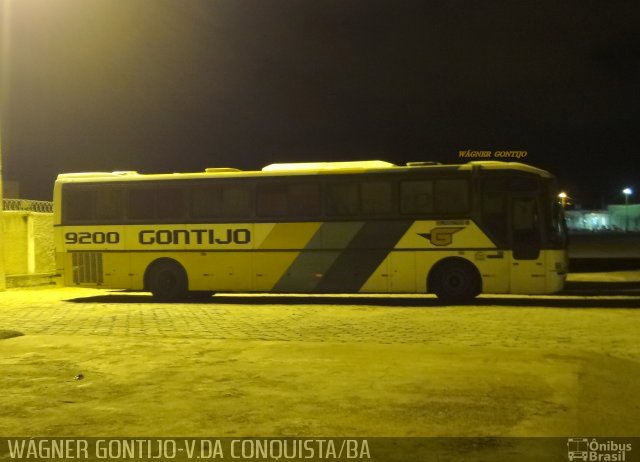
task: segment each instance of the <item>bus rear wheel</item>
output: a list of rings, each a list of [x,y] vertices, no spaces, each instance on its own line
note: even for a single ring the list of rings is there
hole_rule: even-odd
[[[428,291],[436,294],[438,298],[447,304],[451,304],[470,303],[481,291],[481,278],[479,273],[475,266],[464,259],[460,258],[451,258],[442,261],[435,266],[429,274],[428,283]]]
[[[160,260],[155,263],[149,268],[146,280],[148,288],[156,299],[166,301],[172,301],[186,299],[188,294],[188,281],[186,272],[180,264],[173,260]]]

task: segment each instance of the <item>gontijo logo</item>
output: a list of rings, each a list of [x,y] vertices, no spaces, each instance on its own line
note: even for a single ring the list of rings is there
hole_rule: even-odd
[[[223,245],[230,244],[247,244],[251,242],[251,231],[248,229],[241,228],[239,229],[226,229],[222,230],[208,229],[176,230],[167,230],[163,229],[159,230],[152,229],[142,230],[138,233],[139,244],[191,244],[192,242],[198,244],[219,244]]]
[[[459,226],[445,226],[441,227],[433,228],[430,233],[417,233],[421,236],[429,240],[433,245],[438,246],[447,246],[451,245],[453,240],[452,236],[456,233],[465,227]]]

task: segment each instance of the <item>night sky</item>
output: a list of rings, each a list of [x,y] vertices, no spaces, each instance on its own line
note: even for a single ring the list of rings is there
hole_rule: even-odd
[[[555,172],[566,192],[586,208],[623,200],[620,191],[627,185],[638,189],[634,202],[640,198],[640,1],[520,1],[232,0],[4,0],[2,75],[4,79],[3,164],[5,179],[20,181],[21,197],[50,200],[53,182],[58,172],[132,170],[148,173],[200,171],[206,167],[229,166],[253,170],[274,162],[379,159],[401,163],[422,160],[459,163],[458,150],[526,150],[526,162]]]

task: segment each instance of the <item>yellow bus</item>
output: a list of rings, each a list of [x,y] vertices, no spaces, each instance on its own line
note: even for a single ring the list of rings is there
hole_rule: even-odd
[[[128,172],[59,174],[54,187],[54,215],[57,264],[67,285],[148,291],[161,300],[177,300],[193,295],[221,292],[320,293],[434,293],[446,303],[465,303],[481,293],[504,294],[547,294],[562,290],[567,271],[566,230],[553,176],[546,171],[517,162],[481,161],[452,165],[415,161],[402,167],[383,161],[272,164],[259,171],[242,171],[230,168],[211,168],[199,173],[147,174]]]

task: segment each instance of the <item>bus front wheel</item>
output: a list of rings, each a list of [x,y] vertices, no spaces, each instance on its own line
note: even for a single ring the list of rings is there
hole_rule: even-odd
[[[167,301],[173,301],[187,298],[188,290],[188,281],[186,271],[178,262],[168,259],[166,260],[160,260],[154,263],[148,270],[146,281],[147,287],[156,299]]]
[[[438,263],[431,271],[428,278],[428,291],[436,294],[438,298],[447,304],[467,303],[472,301],[482,291],[482,284],[480,274],[473,264],[462,258],[455,257],[446,259]]]

